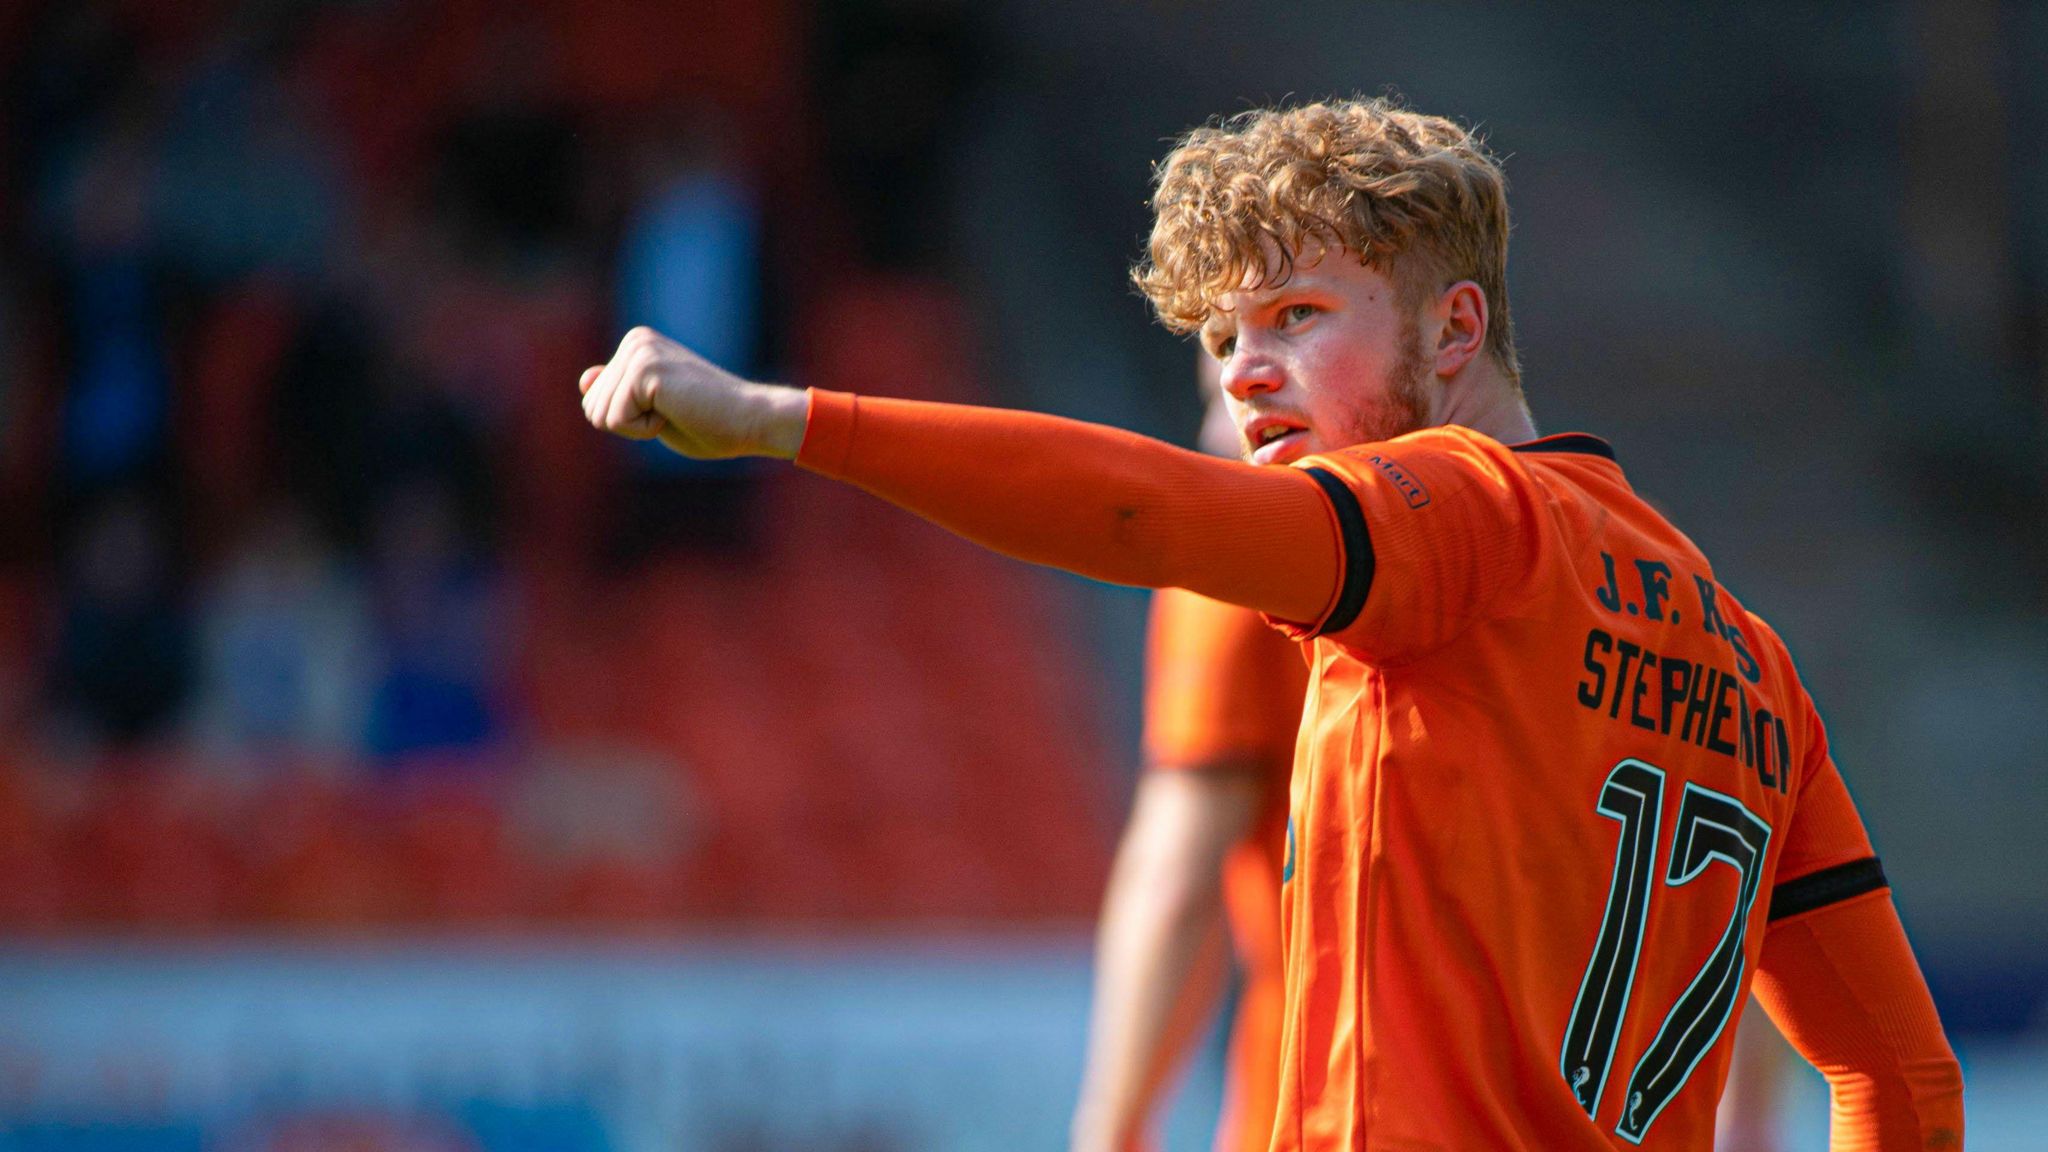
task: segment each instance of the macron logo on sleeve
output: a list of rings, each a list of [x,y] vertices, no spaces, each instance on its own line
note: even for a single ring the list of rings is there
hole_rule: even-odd
[[[1367,455],[1366,460],[1380,470],[1403,496],[1407,505],[1412,509],[1418,509],[1430,503],[1430,496],[1425,487],[1392,458],[1376,452]]]

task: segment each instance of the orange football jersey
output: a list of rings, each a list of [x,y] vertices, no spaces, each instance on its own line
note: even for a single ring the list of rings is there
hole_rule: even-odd
[[[1831,760],[1822,726],[1780,640],[1720,585],[1701,551],[1633,492],[1604,441],[1577,434],[1510,447],[1451,426],[1298,461],[1325,491],[1347,555],[1344,582],[1323,620],[1282,630],[1312,641],[1312,678],[1293,771],[1284,903],[1287,1003],[1275,1149],[1704,1149],[1767,921],[1882,888],[1884,878]]]
[[[1293,773],[1282,896],[1287,997],[1275,1149],[1696,1149],[1708,1146],[1734,1018],[1753,979],[1792,1041],[1831,1081],[1837,1140],[1961,1146],[1962,1079],[1816,715],[1780,641],[1723,589],[1694,545],[1634,495],[1603,442],[1574,434],[1511,447],[1452,426],[1269,468],[1218,460],[1115,430],[1036,414],[812,393],[800,465],[853,483],[1003,553],[1118,583],[1187,587],[1228,602],[1312,612],[1313,666]]]
[[[1269,1145],[1276,1106],[1284,988],[1279,905],[1289,778],[1308,675],[1301,647],[1267,627],[1257,613],[1170,587],[1154,594],[1147,649],[1144,742],[1148,769],[1171,771],[1220,769],[1259,772],[1266,783],[1266,800],[1248,835],[1227,855],[1223,867],[1223,898],[1242,980],[1230,1041],[1224,1110],[1215,1147],[1230,1152],[1263,1152]]]

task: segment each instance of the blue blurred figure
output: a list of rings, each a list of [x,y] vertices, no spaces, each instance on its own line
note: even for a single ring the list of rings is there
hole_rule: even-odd
[[[715,111],[699,110],[695,118],[678,127],[650,131],[636,150],[631,182],[641,193],[626,217],[619,259],[616,304],[620,332],[641,324],[674,334],[723,367],[743,374],[758,370],[761,339],[760,224],[758,204],[746,180],[728,160]],[[728,546],[747,539],[746,509],[759,467],[755,460],[692,461],[649,441],[624,447],[635,473],[637,497],[653,515],[629,515],[622,551],[633,557],[673,542]]]

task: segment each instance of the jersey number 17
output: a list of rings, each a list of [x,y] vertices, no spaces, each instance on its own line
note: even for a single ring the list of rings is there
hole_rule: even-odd
[[[1745,963],[1745,933],[1760,884],[1771,828],[1734,797],[1687,782],[1679,807],[1664,884],[1672,889],[1692,882],[1716,859],[1738,870],[1740,890],[1719,943],[1666,1016],[1658,1032],[1629,1074],[1617,1135],[1637,1144],[1724,1031],[1738,1003]],[[1615,1048],[1629,1004],[1652,894],[1666,776],[1663,770],[1634,758],[1617,763],[1604,783],[1595,811],[1620,823],[1612,881],[1601,927],[1567,1026],[1559,1068],[1587,1114],[1595,1115],[1615,1059]]]

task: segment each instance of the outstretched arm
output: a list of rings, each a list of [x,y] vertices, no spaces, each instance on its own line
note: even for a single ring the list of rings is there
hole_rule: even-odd
[[[656,438],[683,454],[704,458],[744,455],[777,456],[856,485],[997,552],[1111,582],[1152,587],[1178,586],[1294,621],[1316,621],[1334,602],[1341,574],[1340,531],[1316,480],[1299,469],[1264,469],[1205,456],[1115,429],[1047,416],[986,408],[867,398],[758,384],[733,377],[649,329],[634,329],[609,364],[587,370],[581,381],[586,419],[599,428],[637,439]]]

